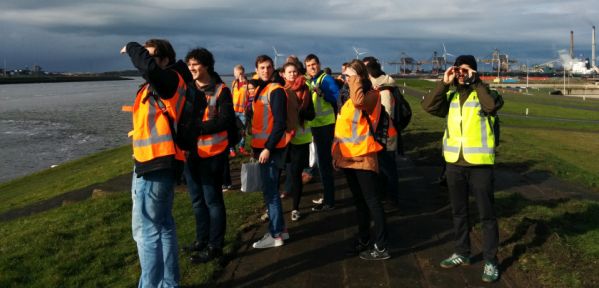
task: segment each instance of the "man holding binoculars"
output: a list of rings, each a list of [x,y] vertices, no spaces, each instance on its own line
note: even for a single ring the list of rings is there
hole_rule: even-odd
[[[470,264],[470,247],[468,210],[470,192],[475,197],[483,232],[483,257],[485,261],[482,278],[486,282],[494,282],[500,277],[497,258],[498,242],[498,228],[494,206],[494,170],[495,149],[498,144],[494,129],[497,111],[504,102],[496,100],[486,84],[482,83],[476,71],[477,67],[476,59],[471,55],[463,55],[456,58],[455,64],[446,70],[442,81],[438,82],[436,89],[431,94],[424,97],[421,104],[424,110],[435,116],[447,118],[447,124],[443,139],[443,152],[446,163],[446,174],[454,226],[455,240],[454,254],[440,262],[440,267],[449,268]],[[455,89],[450,91],[452,84]]]

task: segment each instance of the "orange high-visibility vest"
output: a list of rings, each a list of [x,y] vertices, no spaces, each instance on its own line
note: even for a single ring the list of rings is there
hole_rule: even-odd
[[[197,151],[199,156],[203,158],[211,157],[220,154],[227,148],[228,144],[227,130],[225,130],[213,134],[203,135],[199,135],[197,143]],[[225,85],[221,83],[216,85],[214,95],[210,95],[206,94],[207,106],[205,109],[203,117],[203,122],[216,118],[218,113],[216,107],[217,101],[220,97],[223,89]]]
[[[370,126],[361,109],[356,109],[351,99],[348,99],[341,108],[335,124],[334,145],[337,145],[343,157],[355,157],[377,152],[384,148],[377,142],[376,142],[370,130]],[[376,91],[377,102],[373,113],[368,115],[374,129],[377,127],[381,111],[381,105],[380,94]]]
[[[270,104],[270,93],[276,89],[281,89],[286,96],[285,90],[280,84],[274,83],[269,83],[260,93],[252,103],[253,114],[252,123],[252,137],[251,146],[255,148],[264,148],[268,138],[272,132],[274,121]],[[277,144],[275,148],[284,148],[289,142],[292,136],[286,131]]]
[[[246,81],[244,85],[240,86],[239,85],[239,81],[235,80],[232,84],[233,108],[236,113],[242,113],[245,111],[245,107],[247,100],[248,96],[247,91],[247,83]]]
[[[187,87],[181,75],[177,73],[179,80],[177,89],[174,95],[168,99],[162,99],[158,95],[152,96],[153,92],[149,84],[145,84],[138,92],[132,109],[133,115],[133,129],[129,134],[132,138],[133,154],[136,161],[141,162],[146,162],[161,157],[172,155],[179,160],[185,160],[184,152],[175,145],[167,116],[162,111],[159,105],[156,101],[162,101],[169,115],[176,124],[184,103],[186,91]]]

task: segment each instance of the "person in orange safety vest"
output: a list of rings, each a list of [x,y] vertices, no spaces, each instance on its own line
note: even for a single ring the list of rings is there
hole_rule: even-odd
[[[204,93],[207,102],[202,121],[198,126],[197,153],[189,153],[186,166],[185,175],[196,223],[196,234],[195,241],[190,245],[191,261],[195,263],[205,263],[222,255],[226,225],[226,216],[222,188],[223,175],[228,156],[228,136],[227,131],[235,119],[231,94],[219,75],[214,70],[215,61],[211,52],[204,48],[197,48],[188,52],[185,59],[194,80],[193,85]]]
[[[342,169],[346,176],[347,182],[355,202],[358,221],[358,235],[347,251],[348,254],[358,255],[364,260],[382,260],[390,258],[387,248],[387,228],[385,216],[381,201],[376,190],[378,169],[377,153],[385,148],[374,138],[378,126],[382,109],[380,95],[372,86],[365,65],[357,59],[350,62],[344,73],[348,79],[349,97],[340,109],[335,126],[335,137],[332,150],[333,164],[336,169]],[[374,234],[372,238],[370,233],[371,219],[374,223]]]
[[[251,130],[252,136],[251,144],[254,153],[254,157],[258,159],[264,197],[269,219],[269,231],[259,240],[252,244],[254,248],[268,248],[282,246],[289,235],[286,231],[281,202],[278,191],[280,171],[284,168],[286,146],[292,137],[286,132],[287,104],[287,95],[281,83],[275,82],[273,62],[269,56],[261,55],[256,58],[256,71],[259,78],[257,82],[258,86],[251,106],[252,110]]]
[[[160,285],[171,287],[177,287],[179,280],[178,251],[177,238],[172,210],[175,182],[179,171],[182,170],[184,155],[174,142],[168,116],[163,113],[163,108],[175,123],[184,103],[187,87],[187,82],[191,81],[191,75],[183,61],[175,62],[176,56],[175,52],[168,40],[150,39],[143,46],[132,41],[120,50],[122,54],[128,54],[132,62],[146,81],[138,92],[133,107],[129,110],[133,111],[133,129],[130,133],[133,144],[134,167],[132,183],[132,227],[133,237],[137,245],[141,271],[138,287],[156,287]]]

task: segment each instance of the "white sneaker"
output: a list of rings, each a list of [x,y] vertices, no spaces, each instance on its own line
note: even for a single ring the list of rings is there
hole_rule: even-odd
[[[281,238],[286,241],[290,239],[290,236],[286,229],[285,231],[281,233],[280,238]],[[268,231],[263,237],[263,238],[270,234]]]
[[[274,238],[269,234],[271,233],[267,233],[258,241],[253,243],[253,248],[263,249],[268,248],[278,247],[283,245],[284,243],[282,237],[278,237]]]
[[[264,222],[269,221],[268,210],[266,210],[266,212],[260,216],[260,219]]]
[[[298,221],[301,217],[301,215],[299,211],[297,210],[292,210],[291,215],[291,220],[294,221]]]
[[[315,204],[321,204],[323,203],[323,199],[321,196],[320,198],[316,198],[311,201]]]

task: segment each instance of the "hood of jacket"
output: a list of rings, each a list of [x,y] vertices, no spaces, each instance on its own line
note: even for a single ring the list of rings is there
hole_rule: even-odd
[[[389,86],[396,86],[396,82],[395,81],[391,76],[387,75],[382,75],[376,78],[371,78],[371,81],[374,87]]]
[[[193,80],[193,77],[186,63],[181,60],[178,60],[178,61],[171,65],[166,68],[168,69],[172,69],[178,72],[182,77],[185,83],[187,83]]]

